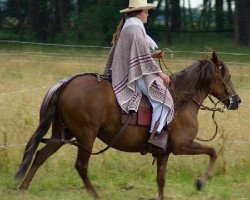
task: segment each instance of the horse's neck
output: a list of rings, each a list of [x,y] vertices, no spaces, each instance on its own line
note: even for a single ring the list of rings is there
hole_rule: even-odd
[[[198,110],[199,112],[200,107],[207,96],[207,93],[205,92],[200,92],[196,94],[187,102],[184,105],[182,109],[179,109],[179,113],[181,113],[181,111],[188,110],[189,113],[192,113],[193,116],[197,116],[198,114]]]
[[[198,104],[202,104],[205,99],[207,96],[207,92],[198,92],[197,95],[196,93],[192,99],[194,101],[198,103]]]
[[[199,108],[198,106],[197,108],[197,104],[200,105],[201,105],[207,96],[207,92],[204,91],[198,92],[197,93],[193,95],[188,97],[189,98],[183,98],[182,100],[178,100],[174,94],[176,93],[172,90],[170,90],[174,100],[175,107],[175,111],[177,114],[184,110],[186,108],[192,106],[190,107],[194,107],[197,109],[192,109],[193,111],[198,112]]]

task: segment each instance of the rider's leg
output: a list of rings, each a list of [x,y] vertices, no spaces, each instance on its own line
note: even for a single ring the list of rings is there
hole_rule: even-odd
[[[167,120],[167,117],[170,109],[169,108],[169,107],[159,102],[155,101],[151,99],[149,99],[149,100],[151,104],[153,109],[151,125],[150,129],[150,133],[152,133],[155,125],[156,121],[159,120],[159,124],[156,130],[158,134],[159,133],[160,133],[166,124]]]
[[[153,134],[154,126],[156,125],[156,120],[159,120],[158,127],[155,127],[156,129],[156,134],[147,142],[162,149],[166,152],[166,150],[168,138],[167,132],[164,130],[163,129],[166,124],[167,120],[167,117],[170,109],[168,107],[161,103],[157,102],[158,103],[152,102],[151,104],[153,108],[154,112],[153,113],[151,125],[150,133]],[[155,111],[154,109],[155,106]]]
[[[151,139],[148,142],[153,145],[158,147],[163,150],[166,151],[167,141],[167,135],[166,133],[162,131],[163,127],[166,125],[167,119],[168,114],[170,109],[165,105],[152,99],[148,94],[147,87],[143,78],[141,78],[137,80],[137,85],[140,90],[149,100],[151,104],[153,109],[151,125],[150,130],[151,135],[153,131],[156,124],[157,120],[159,120],[159,124],[158,127],[156,127],[157,134]]]

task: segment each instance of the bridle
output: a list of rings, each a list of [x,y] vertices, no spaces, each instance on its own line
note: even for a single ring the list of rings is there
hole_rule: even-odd
[[[209,100],[211,101],[214,106],[213,107],[209,107],[204,105],[203,104],[198,102],[192,98],[192,101],[202,110],[211,111],[212,113],[212,119],[215,125],[215,132],[213,136],[209,139],[202,139],[198,137],[196,137],[196,139],[204,142],[212,141],[216,136],[218,132],[218,125],[215,119],[215,113],[217,112],[221,112],[221,113],[225,112],[226,108],[226,106],[223,102],[229,99],[230,104],[229,107],[230,107],[232,101],[233,103],[233,97],[236,95],[233,95],[233,91],[231,89],[223,79],[223,78],[220,72],[218,71],[223,67],[222,62],[217,70],[216,68],[216,77],[220,80],[224,87],[228,95],[226,98],[219,100],[216,102],[212,99],[211,95],[211,91],[208,95]],[[161,62],[171,75],[173,74],[170,70],[165,63],[162,58],[159,58],[159,65],[162,70]],[[171,66],[172,62],[173,55],[172,51],[166,48],[161,51],[168,50],[170,53],[170,62],[169,66]],[[217,108],[217,106],[221,101],[224,105],[224,107],[222,108]],[[210,59],[206,59],[213,65],[215,65]]]
[[[230,108],[231,104],[232,102],[233,104],[233,97],[237,95],[233,95],[233,91],[231,89],[223,79],[223,78],[220,73],[219,70],[223,67],[221,62],[221,64],[219,68],[220,69],[216,69],[216,77],[220,80],[224,87],[228,95],[226,98],[219,100],[216,102],[212,99],[211,95],[211,91],[208,95],[209,100],[213,103],[214,107],[212,108],[205,106],[204,105],[199,103],[193,99],[192,99],[195,104],[199,106],[201,110],[213,111],[212,112],[212,119],[215,125],[215,132],[213,136],[209,139],[203,139],[196,137],[197,140],[205,142],[212,141],[216,136],[218,132],[218,125],[215,119],[215,114],[217,111],[222,113],[225,112],[226,108],[226,106],[223,102],[228,99],[229,99],[230,105],[227,107]],[[222,108],[217,108],[217,106],[221,101],[224,105],[224,107]],[[214,65],[215,65],[211,60],[207,60],[210,62]]]
[[[222,103],[226,100],[227,100],[228,98],[231,103],[232,99],[235,95],[233,95],[233,91],[231,89],[223,79],[219,71],[223,66],[221,62],[219,68],[220,69],[216,69],[216,74],[217,78],[221,81],[224,86],[226,91],[228,95],[229,96],[223,99],[219,100],[215,103],[212,99],[210,92],[208,96],[210,100],[215,106],[214,108],[207,108],[209,107],[202,105],[204,104],[200,104],[194,100],[192,100],[202,108],[202,109],[214,111],[214,110],[219,111],[225,110],[220,108],[217,109],[216,107],[221,101]],[[170,69],[170,68],[172,64],[174,54],[173,53],[170,49],[166,48],[162,49],[161,52],[164,52],[165,50],[169,51],[170,55],[170,57],[169,68],[166,64],[163,59],[164,58],[159,58],[159,65],[162,71],[163,71],[161,63],[163,64],[163,65],[168,71],[172,76],[173,74]],[[206,60],[211,63],[212,65],[216,65],[209,59]]]
[[[223,79],[223,78],[219,72],[220,71],[216,70],[216,75],[220,80],[223,84],[228,94],[228,95],[233,96],[233,91],[231,89],[226,83]],[[222,68],[222,64],[219,68],[220,70]]]
[[[220,101],[223,102],[228,99],[230,104],[229,104],[228,108],[230,109],[233,103],[234,103],[233,100],[234,97],[238,95],[234,95],[233,91],[232,90],[223,79],[223,78],[217,69],[216,74],[217,76],[220,80],[224,86],[226,91],[228,95],[229,96],[225,98]],[[222,65],[221,63],[221,66],[218,68],[221,69]]]

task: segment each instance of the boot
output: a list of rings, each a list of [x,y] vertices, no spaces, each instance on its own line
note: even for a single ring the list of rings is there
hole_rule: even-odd
[[[168,137],[167,132],[163,130],[162,129],[161,133],[156,133],[154,137],[153,138],[148,140],[148,143],[152,145],[158,149],[159,150],[163,151],[165,154],[166,152]]]

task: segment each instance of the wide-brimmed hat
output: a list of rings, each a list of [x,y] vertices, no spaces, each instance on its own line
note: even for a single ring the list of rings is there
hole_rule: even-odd
[[[129,0],[129,4],[128,8],[121,10],[120,9],[120,13],[126,13],[139,10],[148,10],[156,7],[157,6],[152,3],[148,3],[147,0]]]

